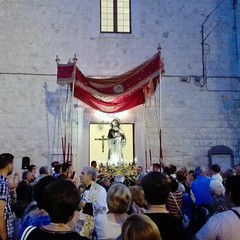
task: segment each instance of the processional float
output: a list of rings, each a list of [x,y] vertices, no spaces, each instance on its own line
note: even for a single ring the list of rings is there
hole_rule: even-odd
[[[96,78],[84,76],[84,74],[80,71],[76,65],[77,59],[75,54],[73,59],[66,64],[60,64],[58,56],[56,57],[57,67],[57,82],[59,85],[63,85],[67,84],[67,89],[66,106],[62,107],[65,113],[65,122],[69,120],[69,124],[66,124],[62,130],[62,141],[63,161],[67,161],[71,162],[72,152],[72,128],[70,125],[73,107],[73,96],[92,108],[105,113],[115,113],[127,110],[142,104],[146,105],[147,100],[154,95],[160,80],[161,76],[164,71],[164,65],[161,59],[161,49],[159,45],[158,52],[145,62],[121,75],[106,78]],[[146,167],[148,162],[152,162],[151,150],[149,147],[149,134],[145,133],[145,155]],[[148,131],[148,119],[145,117],[145,131]],[[162,160],[162,151],[160,145],[160,163]],[[159,125],[159,138],[161,142],[161,131]],[[70,127],[70,131],[66,129]],[[62,124],[64,121],[62,117]],[[157,117],[157,118],[159,122],[159,117]]]

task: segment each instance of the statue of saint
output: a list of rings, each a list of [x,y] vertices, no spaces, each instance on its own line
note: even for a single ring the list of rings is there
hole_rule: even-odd
[[[108,154],[108,165],[114,165],[116,166],[124,164],[123,153],[122,149],[125,145],[126,143],[126,139],[124,134],[121,128],[120,127],[120,120],[115,118],[116,119],[113,119],[111,123],[110,122],[111,128],[109,129],[108,136],[108,149],[109,147]]]

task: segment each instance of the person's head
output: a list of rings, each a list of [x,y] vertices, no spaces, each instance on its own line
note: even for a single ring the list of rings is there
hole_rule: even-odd
[[[235,176],[236,175],[236,171],[232,168],[227,169],[224,173],[224,178],[226,178],[230,176]]]
[[[171,179],[171,190],[170,190],[172,193],[177,191],[178,190],[179,184],[177,180],[175,179]]]
[[[81,183],[86,184],[84,185],[89,185],[93,182],[91,181],[95,181],[96,177],[96,170],[92,167],[84,167],[81,173],[80,178]]]
[[[62,167],[62,173],[67,174],[69,173],[69,169],[71,165],[67,162],[65,162],[63,163],[61,169]]]
[[[194,170],[189,170],[188,175],[188,179],[190,182],[194,181],[195,177],[194,174]]]
[[[92,162],[91,160],[91,167],[96,168],[97,167],[97,163],[94,159]]]
[[[160,171],[160,167],[161,167],[160,163],[153,163],[152,171]]]
[[[77,188],[74,184],[73,182],[66,180],[56,180],[45,187],[43,195],[43,207],[48,213],[50,218],[53,223],[63,223],[65,224],[69,222],[73,217],[74,213],[78,208],[78,206],[80,202],[80,196],[79,192]]]
[[[28,182],[29,183],[32,181],[33,177],[32,172],[28,171],[24,171],[22,174],[22,180],[24,180]]]
[[[179,182],[183,183],[187,180],[187,176],[186,172],[182,170],[178,170],[176,173],[176,178],[178,181]]]
[[[187,176],[188,174],[188,169],[186,167],[182,167],[181,166],[180,171],[183,171]]]
[[[41,168],[40,166],[39,173],[40,175],[47,174],[48,176],[49,172],[48,167],[46,166],[42,166]]]
[[[54,172],[57,174],[59,174],[62,166],[60,163],[56,163],[54,166]]]
[[[8,153],[2,153],[0,156],[0,169],[2,175],[3,173],[4,177],[6,177],[12,174],[13,170],[13,162],[14,156],[12,154]]]
[[[129,189],[131,193],[132,197],[132,202],[135,202],[138,206],[143,207],[145,203],[145,199],[144,192],[141,186],[136,185],[134,186],[130,186]]]
[[[122,227],[121,236],[121,240],[161,240],[161,237],[160,232],[157,226],[147,215],[134,213],[129,216],[124,223]]]
[[[224,193],[225,189],[223,185],[220,181],[214,180],[213,179],[210,183],[210,187],[211,193],[215,196],[222,195]]]
[[[168,165],[170,166],[165,166],[163,170],[164,173],[168,176],[170,176],[175,173],[177,169],[176,166],[172,165]]]
[[[119,214],[125,213],[128,211],[131,204],[132,199],[131,194],[128,188],[128,187],[123,184],[119,183],[114,183],[109,189],[107,195],[107,203],[109,210],[109,212],[116,213],[121,213]]]
[[[144,191],[146,201],[151,205],[160,205],[165,204],[168,198],[169,192],[170,194],[171,185],[171,181],[167,176],[160,172],[149,172],[148,174],[144,176],[142,180],[141,185]]]
[[[137,175],[141,174],[143,169],[142,166],[137,166],[136,171]]]
[[[236,171],[236,175],[240,175],[240,165],[236,165],[235,167],[234,165],[234,170]]]
[[[114,183],[124,183],[125,179],[126,178],[122,175],[116,175],[114,179]]]
[[[195,178],[197,178],[199,176],[206,176],[207,174],[207,172],[205,168],[201,166],[199,166],[195,169],[194,174]]]
[[[28,170],[29,171],[31,172],[34,177],[36,174],[36,165],[29,165]]]
[[[52,170],[53,168],[54,170],[55,165],[61,164],[57,161],[55,161],[51,163]]]
[[[221,171],[221,169],[220,165],[216,164],[213,164],[211,167],[211,171],[214,173],[220,173]]]
[[[33,194],[34,199],[37,203],[38,208],[41,209],[43,208],[43,193],[46,186],[52,182],[55,181],[55,178],[51,176],[46,176],[42,178],[37,182],[38,183],[34,185]]]
[[[98,182],[101,186],[105,188],[106,192],[107,192],[110,187],[112,183],[111,183],[110,179],[107,178],[109,177],[104,177],[99,181]]]
[[[235,175],[237,176],[231,176],[226,179],[226,184],[225,186],[226,190],[226,194],[232,201],[236,206],[240,206],[240,175]]]

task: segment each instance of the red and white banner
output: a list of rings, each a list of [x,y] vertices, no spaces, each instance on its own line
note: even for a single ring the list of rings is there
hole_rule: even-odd
[[[76,66],[76,74],[74,74],[74,65],[71,73],[71,66],[58,65],[58,79],[65,83],[64,78],[65,76],[67,81],[75,76],[74,91],[74,96],[96,110],[108,113],[114,113],[124,111],[132,108],[144,103],[146,99],[154,94],[160,79],[160,74],[162,74],[164,70],[163,62],[160,60],[159,52],[151,58],[137,67],[121,75],[108,78],[93,78],[85,77],[81,71]]]

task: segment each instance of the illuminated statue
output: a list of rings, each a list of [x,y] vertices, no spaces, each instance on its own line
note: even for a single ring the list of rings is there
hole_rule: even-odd
[[[108,133],[108,148],[109,146],[108,155],[108,165],[120,165],[124,164],[123,153],[122,149],[125,145],[126,143],[126,139],[124,134],[121,128],[120,127],[120,123],[119,119],[115,119],[117,118],[113,119],[111,123],[110,122],[111,128]]]

